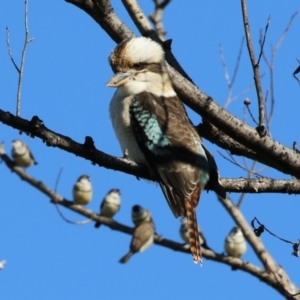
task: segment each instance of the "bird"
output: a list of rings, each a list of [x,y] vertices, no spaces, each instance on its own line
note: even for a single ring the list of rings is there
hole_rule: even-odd
[[[185,243],[189,244],[189,239],[188,226],[187,219],[188,218],[184,217],[182,218],[181,219],[181,225],[179,231],[180,236]],[[201,229],[199,225],[198,226],[199,236],[200,242],[200,246],[207,249],[211,249],[207,246],[206,240]]]
[[[100,206],[100,216],[104,216],[108,218],[111,218],[119,211],[121,203],[121,194],[119,189],[115,188],[109,191],[102,201],[102,202]],[[98,228],[102,225],[101,224],[100,222],[96,222],[94,226],[96,227],[94,228]]]
[[[5,266],[7,262],[5,261],[7,260],[4,260],[0,261],[0,270],[2,270]]]
[[[92,189],[91,178],[87,175],[81,175],[76,182],[73,187],[73,199],[75,204],[83,205],[87,205],[91,201],[93,192]]]
[[[16,165],[17,166],[26,168],[33,165],[37,165],[38,164],[35,160],[33,155],[28,146],[22,141],[18,139],[14,139],[12,142],[12,147],[11,154],[14,161]]]
[[[110,66],[115,74],[105,86],[117,88],[110,103],[109,111],[114,130],[124,155],[137,164],[147,166],[156,177],[169,206],[175,217],[183,216],[187,217],[188,222],[189,240],[192,256],[195,263],[202,263],[202,259],[196,214],[196,210],[201,192],[207,184],[226,197],[225,192],[219,182],[219,177],[213,157],[203,145],[202,140],[191,122],[181,101],[174,90],[168,73],[163,49],[157,42],[145,37],[134,37],[122,41],[111,53],[109,59]]]
[[[134,205],[132,208],[131,217],[133,222],[135,226],[137,226],[143,222],[146,221],[151,221],[154,225],[150,211],[143,208],[142,206],[138,205]]]
[[[130,248],[129,252],[122,257],[119,261],[120,263],[124,264],[128,262],[132,255],[136,253],[145,251],[147,249],[153,244],[154,238],[154,230],[155,232],[154,224],[151,219],[147,218],[145,220],[140,222],[134,229],[131,242],[130,244]]]
[[[240,227],[235,226],[232,229],[229,233],[225,240],[224,244],[224,248],[227,254],[232,257],[239,258],[246,252],[247,248],[245,239]]]

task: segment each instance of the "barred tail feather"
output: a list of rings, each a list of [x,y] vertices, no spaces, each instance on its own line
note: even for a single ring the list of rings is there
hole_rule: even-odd
[[[198,202],[200,195],[200,191],[201,193],[200,187],[197,187],[193,193],[190,199],[185,199],[185,205],[187,221],[189,236],[189,240],[192,256],[195,263],[202,263],[202,256],[200,244],[200,240],[197,221],[196,212],[196,206]]]

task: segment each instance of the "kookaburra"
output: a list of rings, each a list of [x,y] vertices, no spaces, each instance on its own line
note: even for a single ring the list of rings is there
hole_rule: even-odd
[[[108,218],[111,218],[119,211],[121,203],[121,194],[119,189],[114,188],[109,191],[102,201],[101,205],[100,206],[100,216],[104,216]],[[101,225],[100,221],[95,223],[95,228],[99,228]]]
[[[110,55],[109,62],[115,74],[106,85],[117,89],[110,103],[110,114],[113,126],[123,152],[130,159],[139,164],[148,166],[156,176],[165,197],[175,217],[182,216],[187,217],[190,243],[194,262],[198,263],[202,261],[196,213],[196,207],[199,201],[200,193],[208,183],[211,177],[218,182],[216,165],[212,156],[205,148],[197,132],[188,117],[184,107],[174,90],[167,70],[163,48],[157,43],[149,38],[141,37],[128,39],[120,43]]]

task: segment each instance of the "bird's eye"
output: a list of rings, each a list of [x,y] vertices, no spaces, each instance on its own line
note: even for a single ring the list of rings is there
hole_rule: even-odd
[[[147,65],[145,64],[140,62],[135,64],[134,63],[133,68],[136,70],[141,70]]]

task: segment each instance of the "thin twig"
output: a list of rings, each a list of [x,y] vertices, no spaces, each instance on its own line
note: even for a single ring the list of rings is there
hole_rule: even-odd
[[[257,126],[258,124],[253,115],[250,109],[250,105],[245,105],[246,108],[249,113],[252,120]]]
[[[241,168],[247,172],[249,172],[259,177],[261,176],[263,176],[246,168],[236,161],[232,155],[227,151],[226,151],[228,155],[229,155],[231,159],[228,158],[219,151],[217,151],[223,158],[235,165]]]
[[[248,166],[246,157],[245,159],[244,157],[244,164],[247,169],[251,171],[249,173],[249,171],[247,172],[249,180],[250,179],[253,177],[253,173],[255,172],[259,174],[259,172],[255,171],[255,167],[257,163],[257,161],[252,161],[252,165],[250,169]],[[245,198],[246,194],[244,191],[240,196],[238,201],[236,205],[236,207],[240,209],[243,202]]]
[[[280,237],[274,233],[272,232],[268,229],[255,217],[254,218],[251,223],[253,223],[255,220],[259,225],[263,226],[264,230],[268,232],[271,235],[282,241],[286,243],[293,244],[298,243],[298,240],[297,242],[293,242]]]
[[[297,57],[296,59],[298,63],[298,66],[295,70],[292,75],[293,75],[293,76],[297,81],[300,86],[300,81],[296,75],[297,74],[300,72],[300,61]]]
[[[240,47],[238,55],[236,62],[235,68],[233,74],[231,82],[232,82],[232,86],[234,84],[238,71],[240,64],[242,54],[243,50],[244,40],[245,40],[243,36],[240,44]]]
[[[268,114],[268,109],[267,102],[269,93],[269,89],[267,89],[266,92],[265,98],[265,102],[266,116],[265,114],[266,120],[266,125],[267,131],[269,136],[273,136],[271,135],[270,126],[270,122]]]
[[[242,192],[244,193],[241,193],[241,194],[238,201],[237,202],[236,207],[240,209],[242,203],[245,198],[246,194],[247,193]]]
[[[260,63],[261,58],[264,50],[262,49],[264,49],[264,45],[266,40],[267,33],[270,22],[270,18],[271,18],[269,15],[267,22],[266,27],[265,25],[265,30],[262,41],[260,47],[260,52],[259,57],[257,63],[258,66]]]
[[[278,41],[273,49],[274,54],[276,54],[276,53],[280,47],[286,36],[296,16],[298,15],[299,11],[298,9],[290,18],[290,19],[286,27],[283,32]]]
[[[233,102],[232,94],[233,88],[238,71],[240,64],[242,53],[244,41],[244,37],[242,37],[242,38],[239,51],[234,70],[233,75],[231,80],[230,77],[228,70],[227,65],[224,54],[223,50],[222,45],[219,46],[219,50],[223,68],[224,75],[228,86],[227,98],[224,108],[227,108],[231,102]],[[234,97],[237,98],[239,97]]]
[[[25,37],[24,44],[21,57],[20,71],[19,76],[18,84],[17,101],[16,116],[20,116],[21,110],[21,98],[22,84],[24,71],[25,59],[26,54],[27,46],[30,42],[34,40],[34,38],[30,38],[29,40],[29,35],[28,16],[28,0],[25,0]]]
[[[241,0],[244,27],[246,38],[248,51],[251,63],[253,70],[257,96],[258,100],[259,114],[259,120],[258,125],[256,129],[260,137],[264,137],[266,134],[265,125],[264,127],[265,117],[265,113],[264,100],[261,83],[260,73],[259,69],[259,65],[256,61],[253,47],[252,42],[250,27],[249,19],[248,18],[247,5],[246,0]]]
[[[268,126],[270,127],[271,122],[274,115],[275,103],[275,90],[274,77],[274,73],[275,57],[289,30],[292,24],[294,19],[300,11],[296,11],[290,18],[290,19],[286,27],[280,37],[275,46],[271,46],[271,55],[270,62],[264,53],[263,57],[269,69],[270,73],[270,95],[271,101],[270,112],[268,118],[268,122],[269,122]],[[262,44],[262,38],[260,38],[260,44]]]
[[[11,49],[9,36],[10,32],[8,27],[6,27],[6,41],[8,52],[8,54],[14,66],[18,73],[20,73],[20,70],[17,65],[13,57],[12,51]]]
[[[150,14],[149,18],[153,24],[160,39],[163,41],[165,40],[166,32],[164,29],[163,20],[163,12],[165,8],[171,1],[172,0],[153,0],[155,4],[155,9],[154,13]]]
[[[28,1],[30,0],[25,0],[25,31],[25,39],[21,57],[20,67],[18,67],[13,57],[10,44],[9,35],[9,30],[7,26],[6,29],[6,42],[8,50],[8,53],[11,60],[18,73],[18,81],[17,94],[16,115],[18,117],[20,117],[21,111],[21,98],[22,88],[24,69],[26,53],[27,47],[30,42],[34,40],[34,38],[29,38],[28,14]]]

